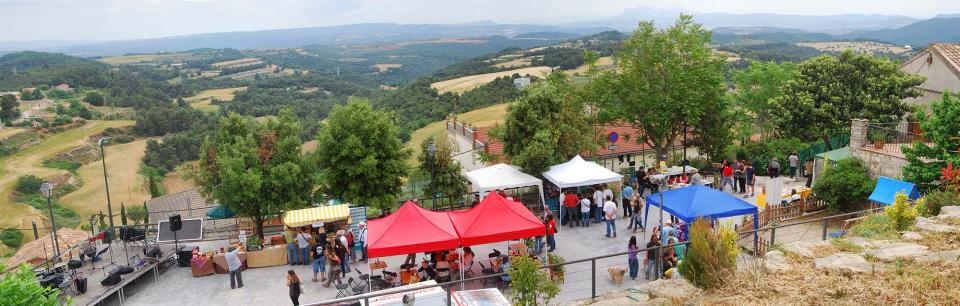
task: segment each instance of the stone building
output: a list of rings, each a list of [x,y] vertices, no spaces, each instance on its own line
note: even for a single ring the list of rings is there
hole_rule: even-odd
[[[925,105],[928,109],[931,102],[942,98],[945,91],[955,95],[960,88],[960,44],[935,43],[917,53],[912,57],[904,62],[900,69],[905,72],[925,76],[927,80],[918,87],[921,93],[918,97],[905,99],[905,102],[918,105]]]

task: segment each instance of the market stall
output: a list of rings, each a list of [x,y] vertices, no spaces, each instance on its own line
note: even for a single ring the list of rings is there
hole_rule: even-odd
[[[348,205],[342,204],[338,205],[323,206],[287,211],[283,217],[283,223],[288,227],[292,228],[306,226],[321,222],[330,222],[344,220],[348,220],[350,216],[350,209]]]
[[[647,196],[644,217],[644,226],[648,225],[647,218],[651,206],[660,207],[665,211],[689,224],[699,218],[707,218],[715,220],[721,218],[744,215],[753,214],[754,228],[757,228],[757,219],[758,210],[757,206],[751,204],[736,196],[704,186],[690,186],[682,188],[665,191]]]
[[[490,193],[476,206],[469,210],[450,212],[449,216],[460,239],[461,246],[469,246],[527,238],[545,235],[545,225],[525,207],[518,202],[508,200],[496,193]]]
[[[471,171],[465,173],[466,177],[471,184],[474,192],[480,193],[481,198],[491,191],[513,188],[537,186],[541,201],[540,205],[544,204],[542,180],[521,171],[517,166],[499,163],[491,166]]]
[[[548,180],[560,188],[566,188],[584,186],[617,182],[615,183],[622,184],[622,175],[612,171],[598,164],[584,160],[581,156],[577,155],[569,161],[558,165],[551,166],[548,171],[544,172],[543,176]],[[560,210],[559,220],[563,220],[562,209]]]
[[[432,251],[455,249],[459,247],[459,237],[447,213],[425,210],[412,201],[407,201],[394,213],[382,218],[368,221],[368,256],[372,258]]]

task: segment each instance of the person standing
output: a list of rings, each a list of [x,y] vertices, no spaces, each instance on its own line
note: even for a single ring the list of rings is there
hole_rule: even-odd
[[[556,244],[555,240],[554,235],[556,231],[556,226],[554,218],[552,214],[548,214],[546,224],[546,241],[549,248],[547,252],[552,252],[555,250]]]
[[[297,234],[296,238],[296,242],[299,249],[299,253],[300,259],[297,264],[307,265],[309,261],[309,246],[310,248],[309,240],[312,236],[304,230],[301,229],[299,233]]]
[[[605,196],[606,200],[604,204],[603,209],[606,219],[606,228],[607,232],[606,237],[611,238],[615,238],[616,236],[615,222],[616,218],[616,205],[613,201],[612,196]]]
[[[345,231],[344,235],[347,241],[347,246],[349,251],[348,254],[349,254],[350,262],[353,262],[357,260],[356,249],[356,243],[354,235],[352,230],[348,227]]]
[[[739,185],[739,193],[744,194],[746,193],[745,186],[746,188],[746,176],[745,172],[746,164],[744,160],[739,160],[735,167],[736,171],[736,175],[737,181]]]
[[[230,247],[229,251],[224,255],[227,262],[229,272],[231,289],[243,287],[242,274],[241,276],[242,263],[239,257],[240,248],[236,247]]]
[[[643,198],[637,193],[635,193],[630,203],[632,211],[629,229],[633,229],[634,234],[638,229],[643,230],[643,227],[641,223],[641,212],[643,203]]]
[[[604,199],[611,200],[616,199],[614,196],[614,194],[608,185],[604,184],[603,186],[604,188],[603,195]],[[615,204],[617,203],[615,202],[614,202]]]
[[[349,258],[351,250],[347,247],[348,243],[344,229],[337,232],[338,237],[337,240],[339,248],[337,251],[337,254],[340,260],[341,272],[344,277],[350,271],[349,262]]]
[[[789,155],[788,159],[788,163],[790,168],[790,175],[791,179],[795,179],[797,168],[798,170],[799,164],[799,156],[798,158],[797,152],[793,152]]]
[[[359,238],[359,243],[361,250],[361,255],[362,253],[361,260],[366,263],[368,258],[367,251],[367,230],[365,221],[359,224],[360,231]]]
[[[779,176],[780,172],[780,165],[777,159],[774,155],[768,164],[768,169],[767,167],[768,174],[770,178],[776,178]]]
[[[692,169],[691,172],[692,173],[691,177],[689,181],[690,185],[697,186],[702,186],[704,185],[702,176],[699,173],[697,169]]]
[[[631,185],[626,185],[621,192],[621,206],[623,209],[623,218],[626,219],[632,216],[632,207],[630,202],[634,194],[634,188],[631,187]]]
[[[324,250],[326,249],[326,240],[318,236],[315,244],[311,248],[312,253],[313,257],[312,265],[313,269],[313,275],[312,282],[318,282],[318,273],[321,277],[320,281],[322,282],[326,280],[326,261],[325,254]]]
[[[733,181],[733,170],[731,166],[726,159],[725,161],[724,159],[722,169],[722,179],[720,189],[722,192],[724,187],[729,184],[734,192],[736,191],[736,187]]]
[[[580,201],[580,208],[582,227],[588,227],[590,222],[590,212],[592,205],[588,195],[585,193]]]
[[[637,182],[638,186],[637,190],[635,190],[641,197],[643,196],[649,182],[648,181],[648,177],[644,168],[640,167],[639,171],[637,171]]]
[[[753,197],[755,193],[755,168],[748,162],[750,161],[746,161],[746,168],[745,172],[746,176],[746,184],[750,189],[750,194],[748,195],[743,196],[746,197]]]
[[[635,235],[632,235],[628,242],[628,260],[629,274],[632,280],[636,280],[639,270],[639,264],[638,255],[639,249],[637,245],[637,240]]]
[[[295,265],[299,263],[299,253],[297,250],[297,246],[295,237],[297,232],[292,228],[288,228],[288,230],[284,232],[284,237],[287,244],[287,248],[288,262],[291,266]]]
[[[600,223],[603,217],[603,212],[602,214],[603,206],[603,193],[602,189],[598,186],[594,186],[593,201],[595,208],[595,219],[594,223]]]
[[[573,227],[580,222],[576,219],[578,212],[579,199],[574,191],[570,190],[565,191],[565,196],[563,202],[565,209],[565,216],[562,224]]]
[[[646,254],[645,265],[644,263],[645,271],[645,279],[650,280],[652,275],[654,279],[659,272],[656,263],[658,251],[659,250],[655,248],[661,245],[660,244],[657,233],[654,233],[651,237],[650,241],[646,245],[647,250]]]
[[[293,270],[288,270],[287,274],[287,285],[289,289],[289,295],[294,306],[299,306],[299,297],[302,292],[302,286],[299,278]]]

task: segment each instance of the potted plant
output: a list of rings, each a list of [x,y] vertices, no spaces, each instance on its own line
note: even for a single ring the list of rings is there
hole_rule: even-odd
[[[247,251],[257,251],[262,250],[262,244],[263,242],[258,235],[253,235],[249,237],[248,236],[246,243],[246,247]]]
[[[558,283],[563,283],[564,279],[564,268],[563,263],[565,263],[565,258],[561,256],[554,253],[549,253],[548,258],[548,265],[557,265],[549,268],[550,272],[550,278],[554,281]]]
[[[871,133],[871,139],[874,143],[874,147],[877,149],[881,149],[884,147],[886,138],[887,138],[887,134],[885,132],[879,131],[875,131]]]

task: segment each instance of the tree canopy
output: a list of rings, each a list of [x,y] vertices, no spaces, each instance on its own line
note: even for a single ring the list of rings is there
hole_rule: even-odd
[[[445,133],[438,137],[429,137],[420,144],[420,154],[418,155],[419,171],[433,176],[433,186],[440,197],[447,195],[459,195],[467,193],[467,181],[462,172],[462,166],[453,155],[458,153],[458,149],[456,143]],[[429,144],[435,144],[436,150],[433,158],[429,157],[427,150]],[[426,188],[424,195],[431,198],[434,196],[429,194],[431,188]]]
[[[772,111],[770,106],[771,100],[782,95],[784,85],[793,78],[793,74],[796,66],[794,63],[782,63],[751,61],[746,69],[730,71],[731,76],[735,89],[732,93],[738,125],[736,129],[738,139],[747,139],[758,133],[764,138],[770,138],[775,130],[772,119],[775,115]]]
[[[573,156],[595,148],[594,143],[594,133],[585,116],[585,104],[576,96],[573,88],[562,74],[553,73],[545,81],[534,84],[527,89],[525,95],[509,105],[503,126],[496,128],[492,136],[503,142],[503,152],[512,163],[520,167],[527,173],[538,176],[552,165],[564,162]]]
[[[9,122],[15,119],[18,115],[19,111],[17,107],[17,102],[15,96],[9,94],[0,96],[0,121],[5,122]]]
[[[663,30],[658,30],[652,22],[641,22],[637,30],[623,44],[618,56],[618,68],[601,77],[610,78],[609,86],[596,86],[595,90],[607,91],[600,102],[601,112],[610,112],[615,120],[630,124],[639,130],[636,139],[653,147],[662,159],[668,150],[688,127],[688,132],[698,131],[703,132],[726,127],[706,126],[712,124],[728,125],[729,121],[709,121],[703,119],[729,111],[723,105],[722,97],[726,90],[723,75],[723,60],[713,54],[707,45],[711,42],[711,33],[698,24],[688,15],[681,15],[675,24]]]
[[[373,109],[368,99],[353,98],[345,105],[334,107],[326,123],[317,136],[318,147],[314,154],[322,172],[321,190],[328,196],[358,205],[374,206],[384,210],[396,203],[403,181],[409,170],[407,161],[411,153],[399,138],[399,129],[387,112]]]
[[[825,55],[809,59],[797,65],[794,79],[788,81],[783,88],[783,94],[771,101],[772,112],[777,115],[772,118],[782,136],[795,137],[805,141],[822,139],[829,145],[828,139],[832,136],[848,132],[851,120],[855,118],[867,119],[876,122],[891,122],[899,119],[910,108],[901,101],[905,98],[918,96],[919,92],[914,87],[919,85],[924,81],[923,77],[903,72],[898,63],[890,60],[846,51],[837,57]]]
[[[960,99],[953,97],[947,91],[941,101],[934,101],[931,105],[931,112],[929,116],[920,116],[920,124],[924,138],[929,144],[918,140],[914,142],[912,146],[905,146],[901,149],[909,162],[903,169],[903,175],[906,180],[914,183],[925,189],[930,189],[941,176],[940,168],[945,168],[950,161],[956,165],[960,163],[960,123]]]
[[[195,179],[202,193],[235,211],[240,216],[252,218],[257,225],[257,236],[263,237],[263,223],[266,219],[277,216],[285,210],[301,208],[309,205],[315,184],[315,168],[313,162],[301,155],[300,124],[289,110],[282,110],[277,118],[268,118],[264,123],[258,123],[248,117],[232,114],[220,120],[217,131],[205,140],[201,149],[200,162]]]

